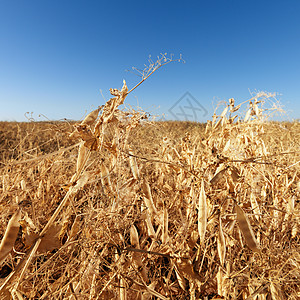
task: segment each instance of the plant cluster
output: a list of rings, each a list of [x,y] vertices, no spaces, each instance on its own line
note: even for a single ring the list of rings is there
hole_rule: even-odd
[[[236,299],[299,299],[300,289],[299,219],[300,215],[299,152],[299,123],[288,124],[265,122],[265,107],[271,95],[261,93],[241,105],[235,105],[234,99],[230,99],[221,113],[216,113],[206,125],[174,122],[151,123],[143,111],[119,109],[129,92],[125,80],[122,89],[111,89],[112,98],[101,107],[88,114],[82,122],[74,124],[72,132],[58,124],[52,127],[61,128],[48,153],[45,149],[46,141],[31,144],[27,150],[23,148],[34,132],[23,137],[22,149],[10,156],[2,150],[0,196],[0,231],[2,239],[0,246],[0,299]],[[243,106],[248,106],[244,116],[238,114]]]

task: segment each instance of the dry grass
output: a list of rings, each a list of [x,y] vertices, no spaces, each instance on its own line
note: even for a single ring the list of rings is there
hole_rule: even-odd
[[[269,123],[264,121],[258,99],[252,99],[245,120],[232,117],[239,112],[231,99],[224,113],[216,115],[208,125],[184,122],[150,123],[143,112],[118,110],[118,106],[123,103],[128,91],[125,83],[121,91],[111,90],[113,96],[101,110],[96,110],[82,122],[70,125],[63,123],[1,123],[0,205],[1,209],[0,234],[2,240],[0,273],[1,299],[300,299],[299,197],[300,193],[299,152],[300,123]],[[16,221],[21,225],[16,235]]]

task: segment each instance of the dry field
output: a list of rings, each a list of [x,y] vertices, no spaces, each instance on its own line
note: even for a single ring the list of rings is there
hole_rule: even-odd
[[[265,122],[260,102],[255,98],[243,104],[246,114],[239,118],[240,109],[231,98],[220,114],[206,124],[183,122],[148,122],[145,112],[130,110],[119,110],[118,106],[123,103],[127,91],[125,83],[123,89],[111,91],[114,98],[80,122],[71,124],[61,122],[45,123],[0,123],[0,289],[0,299],[238,299],[300,299],[300,246],[299,242],[300,194],[300,123]]]

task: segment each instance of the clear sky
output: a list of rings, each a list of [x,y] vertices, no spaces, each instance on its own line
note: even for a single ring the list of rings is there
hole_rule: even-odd
[[[181,101],[182,107],[186,107],[186,102],[198,106],[198,113],[208,112],[199,121],[211,119],[214,105],[219,101],[234,97],[237,103],[248,99],[253,91],[277,92],[277,97],[288,112],[287,119],[300,119],[300,0],[283,1],[255,0],[159,1],[33,0],[0,0],[0,120],[17,121],[26,120],[23,113],[32,112],[35,120],[46,120],[40,113],[51,119],[81,119],[85,113],[105,103],[99,89],[101,89],[106,100],[110,98],[109,88],[122,88],[122,79],[126,79],[129,89],[139,81],[139,76],[126,71],[134,66],[142,69],[150,54],[154,60],[161,52],[172,53],[177,57],[182,54],[186,63],[172,63],[160,69],[127,98],[127,103],[135,107],[137,105],[154,114],[166,114],[168,119],[173,117],[169,111]]]

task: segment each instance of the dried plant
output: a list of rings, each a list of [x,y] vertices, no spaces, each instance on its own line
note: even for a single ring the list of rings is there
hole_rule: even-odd
[[[299,179],[299,123],[279,123],[267,121],[266,117],[273,108],[271,94],[261,93],[238,105],[231,98],[220,113],[216,113],[206,125],[186,122],[149,122],[145,111],[121,109],[129,91],[124,80],[122,89],[111,89],[112,98],[103,106],[91,112],[82,122],[69,124],[63,123],[41,123],[19,124],[3,123],[0,173],[1,177],[0,268],[0,299],[271,299],[298,299],[300,294],[299,203],[300,188]],[[169,60],[164,55],[141,72],[142,81]]]

